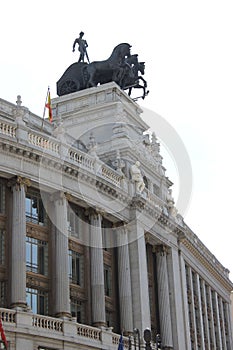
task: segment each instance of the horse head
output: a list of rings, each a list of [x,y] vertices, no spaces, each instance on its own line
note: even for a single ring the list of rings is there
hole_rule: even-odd
[[[145,62],[139,62],[138,69],[143,76],[145,73]]]
[[[130,65],[138,65],[138,54],[132,54],[134,55],[129,55],[131,56],[127,57],[126,62]]]
[[[110,57],[111,60],[116,60],[122,62],[125,57],[129,57],[130,55],[130,51],[131,45],[130,45],[127,43],[121,43],[114,48],[112,53]]]

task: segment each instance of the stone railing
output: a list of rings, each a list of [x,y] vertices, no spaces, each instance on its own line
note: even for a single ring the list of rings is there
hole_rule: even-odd
[[[114,170],[104,164],[103,164],[101,168],[101,176],[106,179],[110,181],[112,183],[119,187],[121,186],[121,182],[122,176],[120,175]]]
[[[162,207],[164,204],[164,203],[161,198],[158,197],[158,196],[151,192],[146,188],[144,190],[146,194],[146,198],[151,205],[158,208],[158,209]]]
[[[100,341],[101,339],[101,331],[100,329],[84,325],[78,324],[77,325],[77,335],[87,338]]]
[[[1,308],[0,311],[0,317],[3,322],[14,323],[15,323],[15,316],[16,312],[13,310],[5,309]]]
[[[29,133],[28,136],[28,140],[29,144],[31,144],[40,148],[46,150],[59,154],[59,143],[56,142],[52,140],[39,135],[34,133]]]
[[[89,169],[94,171],[94,159],[89,156],[81,151],[77,150],[74,150],[72,148],[69,152],[69,160],[70,160],[75,163],[82,167]]]
[[[3,122],[0,122],[0,134],[6,135],[11,137],[14,138],[16,137],[16,126],[11,125]]]
[[[27,333],[31,336],[35,335],[35,340],[38,336],[45,338],[49,339],[49,338],[53,339],[56,337],[57,341],[62,344],[66,341],[70,343],[72,334],[72,341],[76,347],[84,345],[88,343],[95,347],[96,349],[100,349],[108,347],[109,350],[117,350],[118,345],[119,343],[120,335],[113,333],[111,328],[97,328],[87,325],[77,323],[73,320],[66,320],[43,315],[39,315],[28,312],[19,311],[0,308],[0,316],[4,324],[4,328],[10,343],[15,337],[15,332],[25,334],[25,328],[27,329]],[[124,337],[123,339],[125,348],[128,348],[128,338]]]
[[[32,323],[33,327],[36,327],[42,329],[55,331],[59,332],[63,332],[63,321],[58,319],[44,316],[38,315],[33,315],[32,318]]]

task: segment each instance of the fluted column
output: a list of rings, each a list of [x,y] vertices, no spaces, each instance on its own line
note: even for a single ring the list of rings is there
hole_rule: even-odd
[[[214,291],[214,304],[216,320],[216,330],[218,349],[221,350],[222,350],[222,339],[221,330],[219,314],[218,296],[218,295],[216,291]]]
[[[14,308],[24,309],[27,305],[26,300],[26,226],[25,203],[25,190],[27,185],[30,185],[30,181],[21,177],[18,177],[8,183],[11,188],[13,193],[12,224],[11,251],[11,306]]]
[[[208,295],[208,299],[210,311],[210,331],[211,335],[212,349],[210,350],[217,350],[216,344],[216,340],[214,324],[214,313],[212,299],[212,291],[210,286],[207,287]]]
[[[222,341],[222,346],[224,350],[227,349],[226,334],[226,329],[224,313],[223,302],[222,298],[220,298],[219,303],[219,312],[221,319],[221,325]]]
[[[144,226],[138,221],[136,220],[131,222],[128,226],[129,232],[129,246],[130,262],[131,280],[132,296],[133,314],[133,318],[134,328],[139,329],[141,335],[143,331],[147,328],[151,329],[150,306],[149,301],[148,273],[147,267],[146,246],[145,238],[144,233]]]
[[[169,291],[168,279],[167,264],[167,248],[162,245],[156,247],[156,257],[157,271],[158,293],[159,313],[160,323],[160,327],[162,343],[164,349],[173,349],[172,330],[171,319],[171,315]]]
[[[103,251],[102,242],[102,232],[101,223],[102,217],[100,213],[94,210],[90,210],[90,247],[91,269],[91,285],[92,307],[92,315],[93,325],[98,327],[106,325],[105,302],[104,279]]]
[[[54,312],[57,317],[71,317],[70,308],[69,277],[68,254],[68,241],[67,218],[67,201],[64,193],[59,191],[52,195],[51,199],[54,205],[53,228],[52,242],[53,260],[53,282],[54,304]]]
[[[210,345],[210,339],[209,324],[208,315],[207,304],[207,300],[206,287],[204,279],[203,281],[202,279],[201,284],[202,286],[201,291],[203,303],[204,309],[204,322],[205,326],[206,338],[207,345],[204,346],[206,346],[206,350],[211,350]]]
[[[128,237],[128,233],[125,225],[115,228],[117,244],[118,260],[118,277],[119,293],[120,315],[120,323],[121,329],[125,334],[129,334],[133,332],[133,322],[132,299],[131,282],[130,263],[129,256]]]

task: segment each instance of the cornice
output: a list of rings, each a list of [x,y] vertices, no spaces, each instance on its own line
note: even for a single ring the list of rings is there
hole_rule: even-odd
[[[233,287],[233,283],[231,282],[229,278],[226,274],[229,271],[223,267],[217,260],[213,255],[208,254],[208,251],[206,247],[205,252],[200,249],[201,248],[197,246],[197,243],[194,245],[187,236],[183,233],[182,233],[179,238],[179,243],[181,252],[183,252],[183,247],[185,247],[192,256],[198,261],[199,261],[202,266],[222,285],[229,291],[232,291]],[[215,262],[213,260],[214,258]]]

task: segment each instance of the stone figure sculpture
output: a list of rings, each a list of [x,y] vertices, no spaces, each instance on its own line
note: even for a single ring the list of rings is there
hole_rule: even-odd
[[[131,166],[130,170],[132,181],[135,182],[136,188],[136,192],[138,193],[142,193],[145,187],[145,183],[144,183],[140,168],[140,163],[139,161],[135,161],[137,162]]]
[[[76,38],[73,44],[73,52],[75,51],[75,47],[77,43],[79,45],[78,49],[80,53],[80,56],[78,62],[84,62],[85,55],[89,64],[90,63],[86,48],[88,47],[87,41],[83,39],[84,34],[85,33],[81,31],[79,35],[79,38]]]

